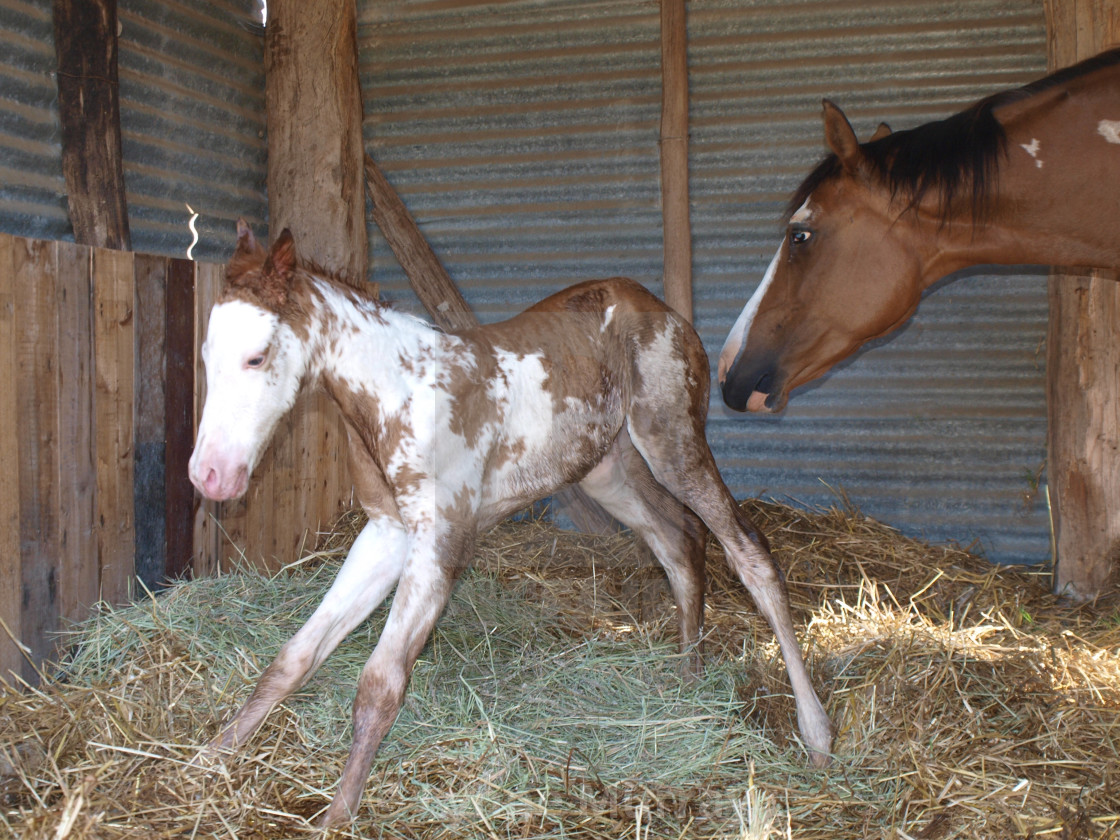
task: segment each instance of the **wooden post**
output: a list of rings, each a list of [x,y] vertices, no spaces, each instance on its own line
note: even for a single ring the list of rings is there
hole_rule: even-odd
[[[692,257],[689,200],[688,155],[688,83],[687,36],[685,0],[660,0],[662,73],[662,103],[660,141],[662,213],[663,213],[664,291],[666,303],[691,322],[692,318]]]
[[[52,7],[57,58],[57,83],[62,142],[62,167],[67,187],[69,210],[76,243],[127,251],[131,248],[122,160],[117,62],[117,0],[55,0]]]
[[[268,136],[269,237],[274,239],[285,228],[291,228],[301,255],[356,284],[365,283],[368,266],[368,241],[365,220],[362,127],[363,114],[357,59],[357,21],[355,0],[319,0],[313,4],[295,0],[270,0],[265,35],[266,93]]]
[[[325,0],[309,4],[296,0],[269,0],[265,36],[266,99],[268,130],[268,177],[270,240],[289,227],[302,256],[356,285],[366,283],[368,261],[363,164],[361,91],[358,76],[355,0]],[[274,568],[295,559],[303,547],[312,547],[316,530],[331,523],[353,495],[348,469],[345,428],[336,408],[320,393],[299,400],[292,413],[281,424],[255,473],[244,503],[221,505],[223,524],[229,516],[234,529],[226,531],[242,545],[250,559]]]
[[[1052,274],[1049,283],[1050,313],[1047,362],[1049,430],[1048,479],[1055,548],[1053,592],[1077,600],[1091,599],[1106,592],[1115,584],[1120,563],[1120,338],[1120,283],[1092,272],[1082,276]],[[1055,69],[1067,66],[1120,42],[1120,0],[1046,0],[1049,67]]]

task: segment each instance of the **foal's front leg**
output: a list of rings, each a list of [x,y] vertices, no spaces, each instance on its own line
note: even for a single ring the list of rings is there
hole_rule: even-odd
[[[346,825],[356,816],[372,763],[381,742],[399,712],[414,664],[447,602],[456,578],[469,561],[474,534],[450,533],[438,539],[412,535],[405,568],[397,587],[386,623],[376,646],[360,675],[353,711],[353,744],[334,798],[322,819],[322,826]]]
[[[401,574],[406,555],[407,537],[402,523],[392,517],[385,516],[369,521],[357,537],[327,594],[308,621],[283,647],[262,675],[247,702],[211,743],[211,748],[229,748],[243,745],[274,707],[306,682],[340,642],[382,602]]]

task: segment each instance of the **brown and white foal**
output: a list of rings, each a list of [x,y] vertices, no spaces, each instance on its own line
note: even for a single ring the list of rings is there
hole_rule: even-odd
[[[375,753],[400,708],[413,665],[446,603],[454,582],[471,560],[475,535],[543,496],[575,482],[647,543],[667,572],[679,616],[681,649],[698,668],[703,609],[705,525],[711,529],[778,638],[795,696],[801,733],[814,765],[828,762],[831,726],[809,680],[792,625],[785,585],[763,538],[742,515],[719,475],[703,433],[709,393],[708,360],[692,327],[639,285],[625,278],[585,283],[550,297],[508,322],[447,334],[301,265],[287,230],[266,254],[242,221],[236,251],[227,270],[228,287],[212,311],[203,351],[208,391],[190,468],[191,480],[206,497],[220,501],[240,496],[278,421],[304,388],[321,387],[337,402],[346,420],[354,481],[368,520],[320,606],[265,670],[249,699],[210,746],[223,748],[243,746],[273,707],[306,682],[337,645],[397,587],[383,632],[359,679],[353,711],[353,745],[336,794],[322,821],[330,826],[355,816]]]

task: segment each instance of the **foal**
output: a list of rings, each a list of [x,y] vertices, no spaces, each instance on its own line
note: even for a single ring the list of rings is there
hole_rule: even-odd
[[[550,297],[508,322],[447,334],[299,264],[288,230],[265,253],[242,220],[224,294],[212,310],[204,352],[208,391],[190,468],[191,481],[210,500],[232,499],[244,493],[251,473],[278,422],[304,388],[321,387],[338,403],[346,422],[354,482],[368,520],[320,606],[265,670],[245,705],[210,745],[221,749],[243,745],[273,707],[306,682],[329,654],[397,586],[383,632],[361,674],[353,709],[353,745],[336,794],[323,819],[325,826],[345,823],[355,816],[376,750],[400,709],[411,669],[449,597],[454,581],[470,561],[476,535],[533,501],[575,482],[646,542],[667,572],[678,613],[681,649],[698,669],[703,610],[705,524],[711,530],[778,638],[795,696],[800,730],[814,765],[826,764],[831,743],[830,722],[811,685],[794,632],[784,583],[762,535],[744,518],[720,477],[703,434],[709,393],[708,363],[700,341],[689,325],[637,283],[623,279],[583,283]]]

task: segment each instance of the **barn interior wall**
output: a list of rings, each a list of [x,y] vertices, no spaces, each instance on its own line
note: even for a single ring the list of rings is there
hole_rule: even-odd
[[[367,147],[383,167],[482,321],[494,321],[575,280],[626,274],[661,292],[658,146],[660,90],[658,4],[633,0],[515,0],[503,4],[359,3],[359,38]],[[708,435],[729,486],[738,497],[762,494],[809,504],[834,504],[840,492],[865,512],[916,536],[973,544],[998,561],[1045,561],[1049,555],[1049,530],[1041,470],[1045,457],[1044,336],[1047,312],[1044,276],[1003,270],[961,278],[927,297],[910,327],[794,397],[784,416],[738,416],[713,397]],[[820,100],[826,95],[845,107],[862,137],[884,119],[898,129],[947,115],[982,96],[1045,73],[1045,20],[1038,0],[966,0],[949,4],[922,0],[694,0],[688,3],[691,143],[690,157],[696,325],[712,359],[780,241],[779,218],[790,191],[821,155]],[[375,232],[372,242],[374,276],[387,296],[413,305],[403,276]]]
[[[236,218],[243,216],[256,224],[266,219],[263,39],[256,0],[215,0],[193,3],[158,0],[118,0],[119,72],[124,169],[133,249],[138,252],[183,258],[194,239],[188,205],[200,215],[193,223],[200,239],[191,254],[195,259],[224,260],[229,254]],[[73,242],[60,163],[61,148],[50,3],[0,0],[0,233]]]
[[[625,274],[661,291],[661,242],[657,137],[660,95],[658,8],[654,0],[513,0],[503,3],[370,2],[359,2],[359,42],[367,143],[482,320],[493,321],[570,282],[594,276]],[[1049,532],[1044,498],[1045,410],[1042,346],[1046,319],[1045,285],[1039,273],[1005,271],[971,275],[930,294],[908,329],[795,396],[785,416],[736,416],[713,398],[708,433],[727,482],[738,496],[765,494],[811,504],[832,503],[840,491],[865,512],[929,539],[974,542],[994,559],[1041,561],[1049,556]],[[691,87],[691,163],[696,323],[712,357],[776,248],[784,199],[822,151],[818,108],[822,95],[839,101],[864,136],[882,119],[899,129],[946,115],[984,94],[1029,80],[1045,70],[1045,22],[1039,0],[693,0],[688,4]],[[196,3],[120,0],[122,132],[134,249],[181,257],[191,242],[187,204],[199,212],[197,258],[220,261],[228,255],[233,220],[240,214],[262,230],[266,214],[262,41],[253,0]],[[47,239],[70,239],[60,169],[49,3],[0,2],[0,231]],[[404,306],[414,305],[403,276],[374,230],[372,279]]]

